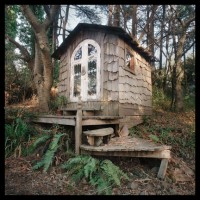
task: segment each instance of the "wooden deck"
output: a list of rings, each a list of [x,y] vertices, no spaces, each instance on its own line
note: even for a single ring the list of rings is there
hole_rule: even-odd
[[[33,121],[39,123],[45,123],[65,125],[69,125],[74,126],[76,125],[76,121],[77,117],[76,115],[72,116],[67,116],[61,115],[63,116],[53,115],[41,115],[37,117],[38,118],[33,120]],[[82,126],[98,125],[115,124],[119,124],[119,119],[123,118],[124,117],[114,116],[82,116]]]
[[[90,154],[96,155],[117,156],[126,156],[141,157],[162,158],[170,158],[170,151],[171,147],[169,146],[156,144],[148,140],[146,140],[136,137],[126,136],[128,137],[116,137],[111,139],[109,143],[102,146],[97,147],[83,144],[80,146],[82,154],[86,152]]]
[[[111,139],[109,143],[99,147],[91,146],[83,144],[80,146],[81,152],[81,154],[85,154],[101,156],[107,156],[136,157],[157,158],[162,159],[159,171],[158,172],[158,177],[162,179],[166,176],[165,175],[167,169],[168,161],[170,158],[170,152],[171,146],[161,145],[156,144],[151,141],[135,137],[127,136],[125,137],[116,137]]]
[[[101,146],[93,146],[82,144],[82,126],[103,125],[115,125],[115,133],[116,135],[119,123],[119,119],[124,118],[121,116],[84,116],[80,101],[76,111],[76,115],[64,116],[65,115],[60,116],[56,115],[41,115],[32,121],[39,123],[45,123],[65,125],[70,125],[75,127],[75,150],[76,154],[86,154],[104,156],[113,156],[140,157],[157,158],[162,159],[160,167],[158,174],[158,177],[164,179],[167,168],[168,162],[170,158],[170,152],[171,146],[160,145],[156,144],[151,141],[129,136],[123,137],[116,137],[111,139],[108,144]]]

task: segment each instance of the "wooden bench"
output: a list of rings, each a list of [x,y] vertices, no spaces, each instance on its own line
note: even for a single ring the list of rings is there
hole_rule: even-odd
[[[87,131],[83,131],[83,135],[84,133],[87,137],[88,143],[92,146],[99,146],[103,144],[104,142],[107,143],[108,143],[110,139],[112,134],[114,133],[114,129],[112,128],[103,128],[101,129],[91,130]]]

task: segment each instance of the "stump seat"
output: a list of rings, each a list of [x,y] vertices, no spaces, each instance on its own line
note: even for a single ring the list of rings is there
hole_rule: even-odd
[[[94,129],[96,130],[83,131],[83,134],[87,136],[88,143],[92,146],[99,146],[103,144],[104,142],[107,143],[108,143],[110,139],[112,134],[114,133],[114,129],[109,127],[110,128]]]

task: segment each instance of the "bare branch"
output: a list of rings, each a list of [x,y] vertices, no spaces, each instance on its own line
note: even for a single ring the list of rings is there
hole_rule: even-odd
[[[19,49],[21,53],[24,57],[23,59],[27,62],[29,62],[31,59],[31,57],[29,53],[26,48],[25,48],[13,39],[7,35],[5,35],[6,40],[7,39],[12,43]]]
[[[152,11],[150,16],[147,21],[144,28],[145,31],[142,32],[138,40],[140,42],[144,35],[147,28],[147,27],[152,20],[153,20],[154,14],[158,7],[158,5],[153,5]]]
[[[52,5],[50,9],[50,16],[47,15],[47,16],[44,22],[43,22],[45,29],[46,30],[47,30],[49,26],[53,21],[56,15],[58,10],[59,10],[60,6],[61,5]]]
[[[39,32],[41,28],[41,24],[40,23],[36,17],[33,13],[29,6],[27,5],[21,5],[21,9],[23,13],[27,19],[28,21],[31,25],[36,33],[37,33]]]

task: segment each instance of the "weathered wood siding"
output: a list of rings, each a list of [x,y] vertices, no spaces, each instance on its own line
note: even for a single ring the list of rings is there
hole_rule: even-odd
[[[91,107],[100,107],[100,111],[95,114],[100,115],[119,115],[118,103],[119,101],[119,66],[118,62],[119,62],[118,52],[116,51],[118,43],[118,37],[99,31],[98,32],[93,30],[92,31],[88,30],[89,31],[84,31],[77,35],[73,40],[70,45],[62,56],[60,60],[60,64],[59,81],[58,88],[59,95],[65,95],[70,101],[70,92],[71,60],[71,56],[73,52],[79,43],[86,39],[90,39],[94,40],[99,44],[101,51],[101,55],[100,84],[100,100],[94,100],[83,103],[83,106],[88,108]],[[75,102],[71,102],[67,104],[69,108],[74,108],[77,106]]]
[[[103,53],[104,57],[103,64],[103,72],[102,70],[103,78],[102,76],[103,81],[102,83],[103,87],[102,92],[103,92],[102,97],[102,113],[100,114],[111,115],[119,115],[118,103],[119,101],[119,85],[118,87],[119,81],[119,58],[117,50],[118,42],[118,37],[109,34],[105,34],[104,40],[103,43]]]
[[[119,115],[122,116],[129,116],[146,115],[150,115],[152,111],[152,92],[151,73],[151,69],[149,63],[136,52],[135,52],[128,47],[125,42],[120,39],[119,38],[118,47],[118,51],[120,56],[119,61]],[[126,70],[125,69],[125,50],[126,48],[132,53],[135,58],[135,73],[131,73],[130,71]]]

